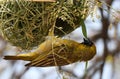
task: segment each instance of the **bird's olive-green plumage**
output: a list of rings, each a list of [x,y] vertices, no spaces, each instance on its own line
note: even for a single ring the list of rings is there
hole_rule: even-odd
[[[96,53],[96,48],[94,44],[90,40],[86,39],[83,41],[85,42],[79,43],[72,40],[63,39],[57,38],[53,38],[55,39],[49,39],[47,40],[38,47],[38,49],[37,49],[33,52],[32,53],[20,54],[16,56],[5,56],[4,60],[5,59],[10,60],[24,60],[29,61],[31,62],[25,65],[28,66],[34,66],[39,67],[54,66],[62,66],[77,62],[78,61],[87,61],[93,58]]]

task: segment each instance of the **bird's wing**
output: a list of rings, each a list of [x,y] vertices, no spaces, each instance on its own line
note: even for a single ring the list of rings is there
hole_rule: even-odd
[[[58,47],[56,47],[48,53],[47,51],[47,54],[41,56],[41,55],[36,58],[36,59],[25,65],[26,66],[31,66],[42,67],[55,66],[61,66],[66,65],[72,63],[72,62],[68,60],[69,53],[68,55],[69,51],[65,48],[67,47],[63,47],[63,45],[61,49],[58,45]]]

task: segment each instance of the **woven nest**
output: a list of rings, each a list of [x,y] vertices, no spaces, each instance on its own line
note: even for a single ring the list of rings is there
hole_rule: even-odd
[[[5,0],[7,1],[2,1],[2,3],[0,5],[0,24],[0,28],[4,37],[7,41],[11,43],[15,46],[20,47],[23,49],[30,49],[36,46],[37,46],[44,41],[49,32],[49,29],[53,27],[54,25],[54,34],[60,37],[61,37],[69,33],[75,29],[80,26],[81,22],[85,19],[88,13],[88,7],[87,0],[74,0],[73,3],[69,3],[69,0],[58,0],[57,2],[53,3],[46,2],[46,3],[41,2],[37,2],[20,0]]]

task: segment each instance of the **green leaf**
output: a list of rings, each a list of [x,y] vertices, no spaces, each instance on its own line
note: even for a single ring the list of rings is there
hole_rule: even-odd
[[[87,74],[87,71],[88,61],[86,61],[85,68],[85,74]]]
[[[82,32],[85,38],[86,37],[87,39],[87,33],[86,26],[84,22],[84,21],[81,22],[82,28]]]

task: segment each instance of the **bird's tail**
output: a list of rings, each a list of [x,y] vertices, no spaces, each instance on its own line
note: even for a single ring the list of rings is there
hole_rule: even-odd
[[[30,61],[34,59],[37,55],[37,54],[33,52],[31,53],[19,54],[15,56],[10,55],[4,56],[4,59],[9,60],[21,60]]]
[[[4,56],[4,59],[7,60],[23,60],[30,61],[30,57],[22,56]]]

